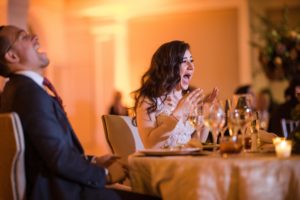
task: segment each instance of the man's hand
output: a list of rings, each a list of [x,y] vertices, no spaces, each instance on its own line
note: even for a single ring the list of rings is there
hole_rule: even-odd
[[[119,159],[120,159],[120,156],[108,154],[100,157],[96,157],[95,160],[95,164],[98,166],[107,168]]]
[[[128,175],[128,169],[125,165],[118,161],[116,161],[107,168],[109,173],[108,174],[106,178],[106,180],[107,184],[111,184],[124,181],[125,179]]]

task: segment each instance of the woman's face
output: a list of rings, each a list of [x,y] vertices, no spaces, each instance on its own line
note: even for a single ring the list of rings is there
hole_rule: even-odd
[[[189,85],[194,71],[194,67],[193,60],[192,56],[189,50],[186,50],[180,66],[180,75],[181,79],[177,86],[177,89],[186,90],[187,90]]]

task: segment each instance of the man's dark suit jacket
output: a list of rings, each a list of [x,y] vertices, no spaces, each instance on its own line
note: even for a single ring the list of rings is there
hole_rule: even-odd
[[[298,103],[298,100],[295,98],[293,98],[289,100],[280,105],[272,112],[270,117],[268,131],[271,132],[275,133],[279,136],[281,137],[285,136],[283,134],[281,123],[281,119],[291,119],[291,113],[292,111]]]
[[[1,113],[14,111],[19,115],[22,124],[25,137],[25,161],[27,185],[26,193],[27,199],[37,199],[42,200],[53,199],[67,199],[74,200],[87,198],[82,196],[83,191],[93,189],[102,190],[105,184],[105,170],[92,164],[85,157],[82,147],[75,134],[64,112],[61,108],[56,100],[52,97],[42,88],[31,79],[22,75],[13,75],[7,83],[1,96],[0,109]]]

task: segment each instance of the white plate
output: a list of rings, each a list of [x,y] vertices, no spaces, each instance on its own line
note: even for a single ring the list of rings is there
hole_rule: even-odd
[[[186,155],[194,153],[192,152],[197,152],[201,150],[201,148],[183,148],[177,149],[179,148],[176,148],[172,149],[147,149],[141,150],[138,152],[145,154],[143,155],[157,156],[161,156],[178,155]]]

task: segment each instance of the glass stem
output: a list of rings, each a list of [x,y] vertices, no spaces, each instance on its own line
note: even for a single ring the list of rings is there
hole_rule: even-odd
[[[214,147],[213,151],[216,151],[217,147],[216,148],[218,136],[218,130],[214,129],[212,131],[213,141]]]
[[[246,127],[242,127],[241,129],[242,139],[242,147],[244,151],[245,149],[245,135]]]

